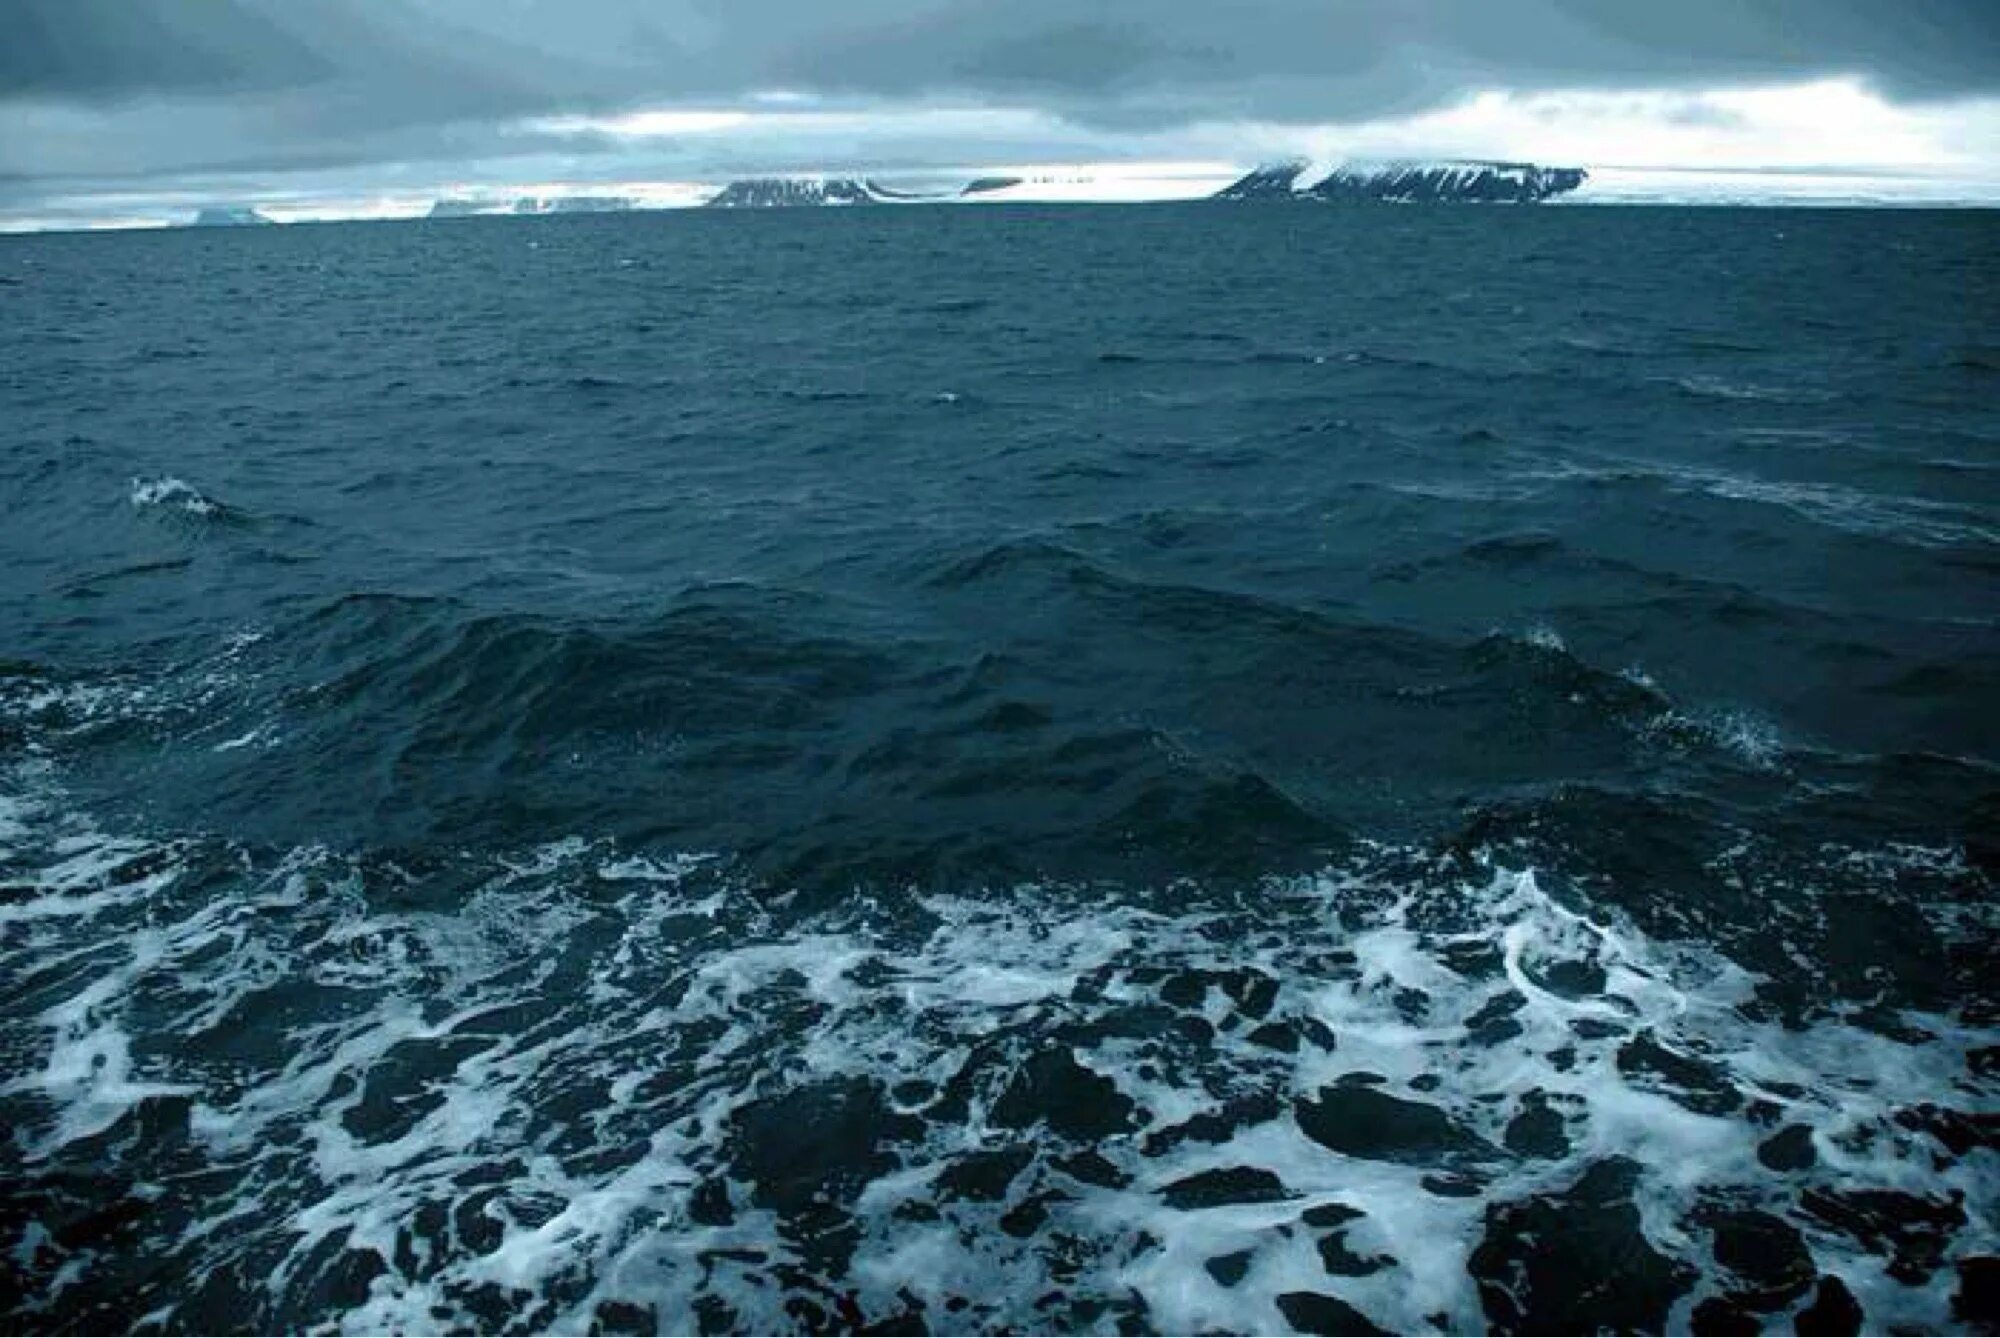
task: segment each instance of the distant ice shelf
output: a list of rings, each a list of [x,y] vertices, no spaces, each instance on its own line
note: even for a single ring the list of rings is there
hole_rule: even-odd
[[[512,213],[518,215],[585,214],[623,212],[644,207],[640,201],[631,196],[579,194],[556,196],[524,195],[511,200],[469,197],[452,197],[437,199],[424,217],[436,219]]]
[[[1825,170],[1703,170],[1631,167],[1593,168],[1587,183],[1574,197],[1577,203],[1599,204],[1788,207],[1991,208],[2000,204],[2000,180],[1958,176],[1892,174]]]

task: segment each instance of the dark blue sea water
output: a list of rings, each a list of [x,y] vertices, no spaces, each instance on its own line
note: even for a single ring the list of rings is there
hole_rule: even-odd
[[[1209,206],[530,218],[3,240],[0,275],[0,1328],[31,1330],[1068,1331],[1976,1328],[1993,1325],[2000,1183],[2000,213]]]

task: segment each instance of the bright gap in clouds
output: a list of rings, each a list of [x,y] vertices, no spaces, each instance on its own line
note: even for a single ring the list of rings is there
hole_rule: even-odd
[[[1853,172],[2000,175],[2000,103],[1985,101],[1923,107],[1896,107],[1856,80],[1828,80],[1782,86],[1698,91],[1565,91],[1534,93],[1483,92],[1445,109],[1401,120],[1320,129],[1315,137],[1321,146],[1362,154],[1510,157],[1587,166],[1719,171],[1820,169]]]
[[[1819,80],[1810,84],[1681,92],[1677,90],[1531,92],[1488,90],[1419,116],[1306,126],[1215,121],[1139,134],[1096,134],[1039,109],[1014,106],[819,106],[801,93],[756,97],[757,108],[663,108],[613,116],[557,116],[525,122],[524,131],[551,136],[594,134],[630,144],[704,136],[738,139],[750,159],[760,145],[838,133],[867,144],[1045,134],[1050,140],[1123,142],[1142,157],[1174,145],[1236,161],[1248,147],[1265,156],[1357,156],[1361,158],[1522,158],[1555,164],[1708,170],[1839,170],[1861,174],[1935,174],[2000,177],[2000,101],[1898,107],[1855,80]],[[867,163],[827,165],[829,169],[866,170]]]
[[[1199,158],[1245,166],[1267,159],[1495,158],[1654,172],[1766,172],[1946,179],[2000,184],[2000,102],[1989,100],[1907,107],[1892,104],[1858,80],[1837,79],[1771,87],[1701,90],[1478,92],[1444,108],[1409,117],[1306,126],[1214,121],[1138,134],[1096,132],[1035,108],[920,105],[825,108],[800,95],[757,100],[759,107],[730,109],[659,109],[608,117],[564,117],[533,122],[528,128],[547,135],[602,135],[639,150],[651,141],[720,140],[755,173],[758,160],[793,156],[797,146],[822,142],[847,157],[823,164],[830,171],[867,171],[869,154],[904,159],[956,142],[963,156],[984,141],[1044,138],[1054,153],[1079,150],[1122,160]]]
[[[735,129],[752,122],[753,114],[745,111],[719,110],[663,109],[631,113],[607,118],[564,116],[531,119],[524,127],[534,133],[556,135],[603,134],[626,139],[708,134]]]

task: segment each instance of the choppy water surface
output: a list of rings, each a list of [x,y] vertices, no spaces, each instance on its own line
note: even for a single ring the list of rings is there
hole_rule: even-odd
[[[5,241],[0,257],[0,785],[0,1326],[34,1330],[1447,1330],[1972,1328],[1994,1325],[2000,1071],[2000,214],[1204,207],[486,220]]]

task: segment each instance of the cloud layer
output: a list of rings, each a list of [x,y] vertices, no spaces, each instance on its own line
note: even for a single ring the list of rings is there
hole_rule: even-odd
[[[222,190],[250,193],[551,177],[588,180],[772,170],[829,163],[919,167],[983,161],[1241,155],[1396,124],[1480,139],[1449,119],[1485,105],[1492,123],[1531,122],[1549,98],[1634,98],[1652,130],[1709,126],[1732,164],[1744,147],[1727,134],[1770,110],[1715,101],[1719,91],[1764,86],[1840,86],[1884,109],[1860,138],[1878,147],[1891,122],[2000,98],[2000,4],[1977,0],[1305,0],[485,0],[18,0],[0,48],[0,211]],[[1962,159],[1989,151],[1974,130],[1924,131]],[[652,110],[661,133],[623,133],[635,113]],[[1674,151],[1699,151],[1698,135],[1649,137]]]

